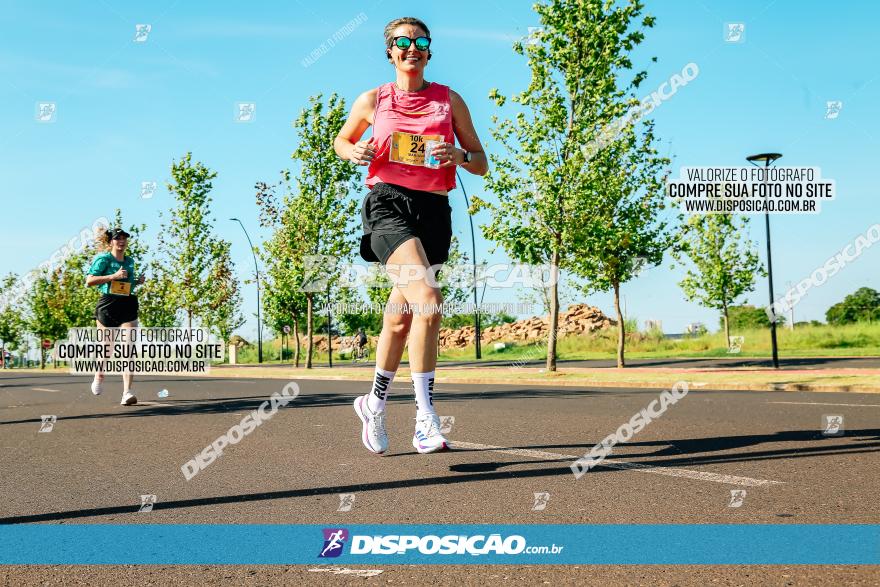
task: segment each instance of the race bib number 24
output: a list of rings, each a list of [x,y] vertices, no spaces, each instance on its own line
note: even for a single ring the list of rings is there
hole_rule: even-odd
[[[391,147],[389,155],[390,161],[417,166],[424,166],[425,162],[425,142],[431,140],[443,142],[443,137],[439,135],[416,135],[404,132],[394,131],[392,135]]]

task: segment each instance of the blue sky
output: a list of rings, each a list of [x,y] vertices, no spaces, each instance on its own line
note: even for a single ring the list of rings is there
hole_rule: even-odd
[[[95,219],[121,207],[127,220],[147,223],[151,243],[159,226],[158,212],[171,204],[164,185],[171,161],[188,151],[219,173],[213,190],[217,233],[233,242],[233,256],[241,276],[250,271],[253,263],[239,226],[226,219],[240,217],[256,242],[268,236],[258,228],[253,185],[258,180],[274,181],[294,148],[291,122],[312,94],[338,92],[349,104],[360,92],[394,79],[392,67],[382,58],[384,24],[410,12],[391,2],[334,2],[220,3],[154,2],[147,4],[101,0],[87,3],[3,2],[0,14],[0,183],[3,213],[0,222],[0,272],[27,272]],[[776,291],[781,292],[789,281],[797,283],[880,218],[875,159],[880,150],[880,123],[873,109],[880,100],[876,28],[880,10],[874,2],[855,7],[789,0],[721,2],[682,0],[646,3],[658,22],[633,58],[651,74],[643,87],[647,93],[691,61],[699,66],[699,76],[652,112],[660,139],[678,166],[742,166],[746,155],[770,150],[785,154],[779,165],[821,167],[823,175],[837,181],[838,199],[825,204],[819,216],[771,216]],[[486,96],[494,86],[506,94],[521,90],[529,79],[526,64],[509,46],[539,22],[528,1],[423,3],[411,12],[432,27],[434,56],[425,77],[451,86],[465,98],[487,151],[497,148],[489,133],[494,108]],[[692,320],[717,328],[716,313],[684,301],[678,285],[681,269],[651,268],[623,288],[628,314],[640,320],[659,319],[667,332],[679,332]],[[875,246],[798,304],[795,319],[823,319],[825,309],[862,285],[880,289],[880,246]],[[309,68],[300,61],[346,23],[362,13],[367,19]],[[470,232],[460,188],[451,193],[454,231],[469,250]],[[233,120],[236,102],[256,102],[256,121],[244,124]],[[722,36],[726,22],[745,23],[744,43],[726,43]],[[37,102],[56,103],[56,121],[48,124],[34,120]],[[503,251],[488,255],[491,245],[478,234],[478,257],[493,262],[505,261]],[[768,299],[765,279],[743,301],[764,305]],[[755,216],[750,231],[764,257],[763,219]],[[598,293],[584,300],[612,314],[611,295]],[[140,199],[141,181],[156,180],[161,186],[152,199]],[[481,178],[465,175],[467,193],[485,195]],[[838,119],[824,118],[828,100],[844,102]],[[146,42],[134,43],[135,24],[151,24]],[[255,312],[255,287],[245,286],[246,313]],[[508,291],[487,293],[486,301],[517,301]],[[246,337],[256,332],[254,319],[241,330]]]

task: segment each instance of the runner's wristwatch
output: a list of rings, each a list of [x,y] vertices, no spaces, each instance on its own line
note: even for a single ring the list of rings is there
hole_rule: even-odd
[[[471,162],[472,160],[471,154],[469,151],[465,151],[464,156],[464,164],[467,164]]]

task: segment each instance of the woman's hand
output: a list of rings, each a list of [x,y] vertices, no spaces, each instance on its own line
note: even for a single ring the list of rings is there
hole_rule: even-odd
[[[128,275],[128,271],[123,268],[121,268],[111,276],[113,281],[118,280],[123,280],[127,279]]]
[[[464,151],[455,147],[453,144],[444,142],[436,146],[435,146],[432,153],[437,159],[441,161],[440,167],[442,168],[457,165],[462,165],[464,162]]]
[[[141,274],[138,279],[136,283],[139,285],[143,284],[145,281],[145,275],[143,274]]]
[[[367,141],[359,141],[354,144],[350,157],[352,161],[361,166],[369,165],[375,155],[375,151],[374,138],[372,137]]]

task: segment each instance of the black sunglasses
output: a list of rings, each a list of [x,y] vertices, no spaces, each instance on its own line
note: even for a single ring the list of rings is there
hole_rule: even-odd
[[[422,51],[426,51],[430,47],[431,39],[426,36],[421,36],[414,39],[404,36],[398,36],[393,38],[393,41],[396,46],[402,50],[406,50],[414,43],[417,50]]]

